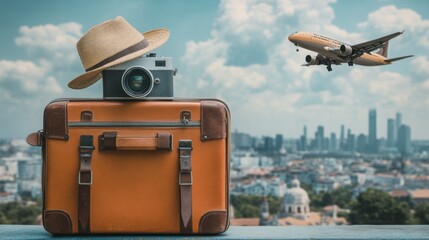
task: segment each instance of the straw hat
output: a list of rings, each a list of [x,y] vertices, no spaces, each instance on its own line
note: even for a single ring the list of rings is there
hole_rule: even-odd
[[[77,42],[77,50],[84,68],[86,72],[69,82],[68,87],[75,89],[81,89],[90,86],[101,78],[101,72],[105,69],[136,58],[141,56],[157,48],[166,42],[169,37],[169,31],[166,29],[157,29],[146,32],[142,34],[127,22],[124,18],[119,16],[112,20],[107,21],[93,27]]]

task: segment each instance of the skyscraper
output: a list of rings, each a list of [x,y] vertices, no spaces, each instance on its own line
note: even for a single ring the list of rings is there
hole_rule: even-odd
[[[340,142],[339,147],[341,150],[345,150],[345,140],[344,136],[345,132],[345,128],[343,124],[341,126],[340,138]]]
[[[298,150],[305,151],[307,150],[307,129],[306,125],[304,125],[303,132],[303,134],[300,139],[300,149]]]
[[[338,147],[337,144],[338,146],[337,141],[337,137],[335,133],[331,133],[330,137],[329,150],[333,151],[337,150]]]
[[[377,147],[377,137],[376,118],[376,109],[370,109],[369,112],[369,116],[368,135],[368,148],[369,152],[376,153],[378,148]]]
[[[275,147],[277,151],[281,149],[283,145],[283,135],[281,134],[276,134],[275,139]]]
[[[347,133],[347,137],[346,150],[349,151],[355,151],[356,144],[355,135],[351,133],[351,129],[348,129]]]
[[[316,139],[316,146],[317,150],[324,150],[324,127],[322,126],[318,126],[317,129],[317,131],[315,135]]]
[[[395,131],[396,133],[395,123],[394,119],[388,119],[387,122],[387,146],[390,147],[394,147],[395,145]]]
[[[398,149],[402,154],[407,155],[411,153],[411,130],[409,126],[403,124],[399,129],[398,134]]]
[[[304,126],[303,133],[305,138],[307,139],[307,128],[305,124]]]
[[[402,124],[402,114],[398,112],[396,114],[395,125],[396,129],[395,130],[395,137],[394,141],[396,145],[398,141],[398,135],[399,129]]]
[[[363,134],[359,134],[357,137],[356,142],[356,151],[359,152],[366,152],[367,141],[367,137]]]

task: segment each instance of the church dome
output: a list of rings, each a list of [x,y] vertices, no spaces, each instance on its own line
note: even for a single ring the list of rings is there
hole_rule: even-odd
[[[310,200],[306,191],[300,187],[300,183],[299,180],[295,179],[291,182],[291,188],[287,189],[284,195],[283,201],[283,205],[305,205],[309,204]]]

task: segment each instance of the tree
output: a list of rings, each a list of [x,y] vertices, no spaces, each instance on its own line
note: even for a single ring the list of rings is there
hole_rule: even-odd
[[[0,224],[8,224],[9,223],[7,219],[7,218],[4,213],[0,211]]]
[[[253,206],[254,205],[245,204],[240,207],[240,217],[247,218],[251,218],[258,217],[259,215],[259,207]]]
[[[341,208],[348,208],[352,200],[353,195],[352,188],[350,187],[344,186],[336,189],[331,193],[332,195],[332,203],[337,205]]]
[[[22,206],[18,203],[13,202],[11,203],[1,204],[0,207],[0,223],[7,224],[36,224],[36,220],[41,211],[41,206],[35,205],[37,206]]]
[[[425,204],[420,204],[415,207],[415,213],[414,215],[415,217],[418,221],[418,223],[423,224],[429,224],[429,203],[423,203]]]
[[[362,193],[357,197],[357,201],[352,204],[351,211],[349,217],[349,221],[353,224],[407,224],[410,220],[410,211],[408,206],[406,203],[397,201],[387,193],[380,190],[374,189],[368,189],[367,191]]]
[[[259,217],[259,209],[264,197],[260,196],[248,195],[231,195],[231,203],[234,208],[234,214],[237,219],[243,217],[248,218],[255,217]],[[278,213],[280,208],[282,199],[268,195],[267,199],[269,204],[269,210],[270,214],[274,214]]]

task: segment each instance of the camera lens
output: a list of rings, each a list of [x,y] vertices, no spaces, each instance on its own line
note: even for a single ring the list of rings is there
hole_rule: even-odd
[[[124,90],[129,96],[137,98],[141,98],[146,96],[152,91],[153,85],[153,77],[149,70],[145,68],[141,67],[132,67],[127,69],[123,75],[122,80],[122,86]]]

